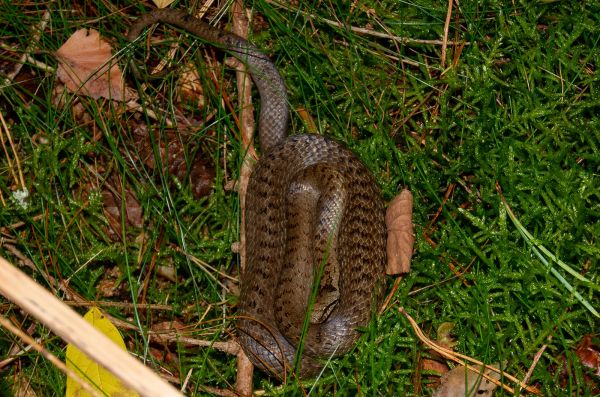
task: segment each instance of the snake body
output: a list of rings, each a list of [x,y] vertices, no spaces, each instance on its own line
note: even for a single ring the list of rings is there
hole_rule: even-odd
[[[241,277],[241,288],[237,326],[239,342],[252,362],[268,373],[283,380],[297,364],[298,375],[302,377],[314,376],[323,366],[323,360],[344,354],[350,350],[360,335],[357,328],[366,326],[380,297],[385,261],[385,240],[384,207],[379,190],[371,174],[354,154],[339,142],[317,135],[301,135],[287,136],[289,113],[285,83],[271,61],[257,48],[239,36],[213,27],[180,11],[163,9],[144,15],[131,27],[128,38],[132,41],[138,37],[146,26],[159,22],[171,24],[226,50],[246,64],[260,93],[259,138],[263,154],[250,178],[246,199],[246,236],[247,266]]]

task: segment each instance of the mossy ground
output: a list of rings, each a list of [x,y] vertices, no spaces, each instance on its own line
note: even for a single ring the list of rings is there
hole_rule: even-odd
[[[542,245],[592,283],[581,282],[551,262],[580,295],[598,311],[600,206],[600,6],[595,2],[462,1],[453,7],[449,28],[447,52],[442,66],[442,45],[417,40],[442,40],[448,5],[425,0],[416,2],[383,1],[302,3],[284,7],[261,1],[246,4],[254,11],[256,29],[249,37],[275,61],[289,87],[291,108],[305,108],[320,132],[344,141],[373,172],[387,201],[405,186],[413,192],[416,247],[411,273],[402,281],[388,310],[375,321],[352,353],[332,362],[322,378],[303,386],[315,395],[429,395],[427,374],[420,370],[421,357],[429,355],[397,308],[403,305],[432,339],[441,323],[454,323],[455,350],[487,362],[503,363],[506,371],[522,379],[542,345],[547,346],[529,381],[547,395],[592,395],[574,352],[584,334],[598,334],[598,321],[538,257],[507,214],[497,187],[524,228]],[[153,105],[161,97],[167,118],[185,110],[211,121],[194,131],[208,160],[216,168],[215,189],[208,198],[195,201],[186,183],[174,184],[169,173],[140,164],[131,125],[148,119],[100,100],[67,95],[65,107],[53,103],[55,75],[32,63],[32,59],[56,67],[53,53],[78,27],[95,28],[117,48],[126,48],[125,33],[133,17],[150,8],[137,3],[77,2],[24,3],[3,1],[0,16],[0,63],[6,76],[31,44],[33,48],[20,75],[0,90],[0,109],[10,128],[15,150],[8,145],[0,158],[1,228],[0,255],[18,264],[15,250],[28,257],[39,271],[29,271],[44,287],[53,288],[50,278],[69,281],[69,287],[88,300],[102,299],[98,283],[107,269],[118,268],[120,291],[112,300],[171,305],[171,311],[138,311],[143,328],[168,319],[193,324],[201,320],[194,337],[222,341],[232,336],[236,297],[218,282],[223,280],[213,269],[237,275],[237,257],[229,247],[238,239],[239,203],[236,193],[224,189],[225,183],[237,177],[242,156],[235,120],[209,77],[202,73],[206,105],[202,110],[170,107],[177,71],[152,86],[158,94],[139,100]],[[181,381],[192,370],[187,392],[201,394],[201,385],[227,388],[235,381],[235,360],[213,349],[191,349],[174,345],[158,349],[178,356],[167,364]],[[145,226],[126,230],[127,238],[115,242],[108,237],[100,187],[81,193],[90,180],[100,181],[113,170],[139,200]],[[63,395],[65,382],[61,373],[32,351],[0,372],[5,380],[24,372],[42,396]],[[201,70],[207,70],[204,46],[197,46],[192,37],[182,35],[180,57],[195,61]],[[274,394],[302,394],[302,388],[293,382],[281,388],[260,373],[255,376],[255,386]],[[40,325],[32,331],[53,354],[64,357],[64,343]],[[147,352],[139,333],[125,332],[130,347],[157,366],[163,361]],[[15,162],[18,157],[29,196],[25,208],[11,197],[20,184]],[[33,322],[7,301],[0,300],[1,313],[29,327]],[[177,282],[163,282],[154,272],[156,264],[169,264],[177,270]],[[48,9],[52,21],[34,44],[32,29]],[[17,340],[3,329],[0,333],[0,358]],[[235,98],[234,73],[217,71],[231,97]],[[92,121],[83,123],[68,104],[80,102]],[[294,111],[292,125],[295,132],[306,131],[306,119]],[[105,307],[115,317],[133,320],[131,310]],[[382,38],[353,30],[353,26],[387,34]],[[227,26],[228,7],[221,13],[209,12]],[[152,50],[153,59],[168,51],[167,43]],[[571,371],[560,372],[564,361],[571,362]],[[169,27],[165,37],[177,38]],[[192,7],[192,3],[179,3],[178,8]]]

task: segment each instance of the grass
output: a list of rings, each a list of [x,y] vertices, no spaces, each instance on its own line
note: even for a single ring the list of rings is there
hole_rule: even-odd
[[[430,395],[428,374],[419,370],[420,359],[428,354],[396,307],[403,306],[432,339],[441,323],[454,323],[455,350],[487,362],[503,362],[507,371],[522,379],[542,345],[547,346],[529,381],[547,395],[593,395],[574,352],[584,334],[598,335],[598,318],[575,297],[536,254],[510,217],[496,188],[497,182],[516,218],[541,246],[590,281],[581,281],[550,260],[555,270],[598,311],[600,211],[600,8],[595,2],[463,2],[453,8],[448,38],[458,43],[449,46],[445,67],[441,67],[441,45],[397,41],[351,31],[351,25],[410,39],[441,40],[448,5],[429,1],[407,2],[387,1],[304,3],[289,9],[259,0],[246,4],[254,9],[257,27],[250,38],[275,61],[288,84],[292,109],[305,107],[320,131],[348,144],[374,173],[388,201],[405,185],[413,192],[417,246],[411,270],[396,292],[391,307],[373,323],[352,353],[331,363],[321,379],[304,383],[304,390],[315,395]],[[237,257],[229,248],[238,238],[239,205],[237,194],[224,189],[225,183],[237,177],[242,155],[235,121],[208,75],[201,72],[206,106],[172,105],[177,71],[152,84],[141,103],[164,106],[166,116],[175,117],[180,111],[199,122],[190,134],[200,146],[184,143],[187,157],[199,150],[217,172],[211,196],[196,201],[185,181],[175,184],[170,171],[144,166],[133,129],[148,123],[158,132],[153,151],[167,136],[160,124],[114,104],[66,94],[63,107],[55,104],[55,77],[28,61],[14,81],[0,90],[0,109],[9,126],[15,148],[8,147],[0,157],[1,229],[0,255],[18,264],[17,251],[30,260],[38,271],[29,271],[44,287],[55,288],[50,278],[69,281],[69,287],[88,300],[170,304],[170,311],[105,308],[112,315],[129,321],[145,331],[161,321],[176,320],[195,327],[194,338],[224,341],[232,335],[236,296],[221,286],[223,278],[198,262],[237,276]],[[3,2],[0,27],[0,70],[6,75],[32,42],[31,29],[49,9],[52,23],[40,36],[31,57],[55,68],[53,53],[78,27],[95,28],[117,48],[125,47],[124,34],[133,17],[148,8],[138,3],[46,3]],[[182,346],[148,346],[138,332],[125,332],[130,348],[156,366],[163,365],[181,381],[192,370],[187,392],[201,394],[201,385],[230,388],[235,379],[235,360],[213,349],[192,349]],[[143,211],[143,228],[122,224],[127,238],[113,241],[107,233],[108,222],[103,210],[103,181],[113,171],[136,196]],[[39,394],[63,395],[65,378],[35,353],[27,353],[14,364],[0,369],[6,383],[26,374]],[[50,351],[64,358],[64,343],[2,298],[0,311],[39,338]],[[180,57],[193,60],[203,72],[208,68],[204,50],[190,36],[182,36]],[[270,394],[302,395],[302,388],[293,381],[283,387],[256,373],[254,385]],[[19,158],[24,181],[30,195],[24,207],[10,197],[21,187],[15,161]],[[216,73],[235,105],[234,74],[222,69]],[[156,265],[169,265],[177,269],[177,282],[166,282],[155,274]],[[121,275],[107,280],[116,287],[112,298],[99,286],[107,270],[116,268]],[[0,329],[0,352],[6,352],[17,340]],[[151,49],[152,63],[168,51],[168,42]],[[305,123],[294,110],[292,125],[295,132],[306,132]],[[72,108],[79,103],[91,117],[84,122]],[[164,29],[166,39],[177,40],[173,29]],[[230,15],[226,8],[219,16],[225,25]],[[571,363],[569,372],[559,370],[566,359]],[[140,63],[144,54],[136,52],[135,59]],[[177,359],[162,358],[167,351]]]

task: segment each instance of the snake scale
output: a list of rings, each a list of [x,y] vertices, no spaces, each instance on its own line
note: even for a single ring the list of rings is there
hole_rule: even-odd
[[[283,380],[296,365],[300,377],[314,376],[323,366],[323,360],[342,355],[351,349],[360,335],[357,328],[366,326],[381,296],[381,286],[384,272],[386,231],[384,221],[384,207],[380,192],[371,174],[357,157],[344,146],[333,140],[314,134],[287,136],[289,110],[285,83],[269,58],[243,38],[211,26],[179,10],[161,9],[144,15],[130,28],[128,39],[134,41],[147,26],[159,22],[174,25],[232,54],[247,66],[260,94],[259,138],[263,153],[250,178],[246,199],[247,266],[242,275],[237,327],[240,344],[252,362],[269,374]]]

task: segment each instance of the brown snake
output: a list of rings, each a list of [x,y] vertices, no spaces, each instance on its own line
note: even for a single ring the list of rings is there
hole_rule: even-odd
[[[345,354],[351,349],[360,335],[356,328],[366,326],[379,300],[385,263],[385,240],[384,207],[379,190],[371,174],[356,156],[341,144],[318,135],[303,135],[287,136],[289,113],[285,83],[271,61],[252,44],[234,34],[215,28],[178,10],[162,9],[144,15],[131,27],[128,37],[130,41],[136,40],[146,26],[158,22],[171,24],[226,50],[246,64],[259,91],[261,102],[259,122],[259,138],[264,153],[250,178],[246,201],[247,266],[241,277],[241,289],[237,327],[240,343],[252,363],[282,380],[293,369],[298,343],[303,341],[298,370],[300,377],[314,376],[323,366],[322,360]],[[311,293],[317,284],[319,292]]]

